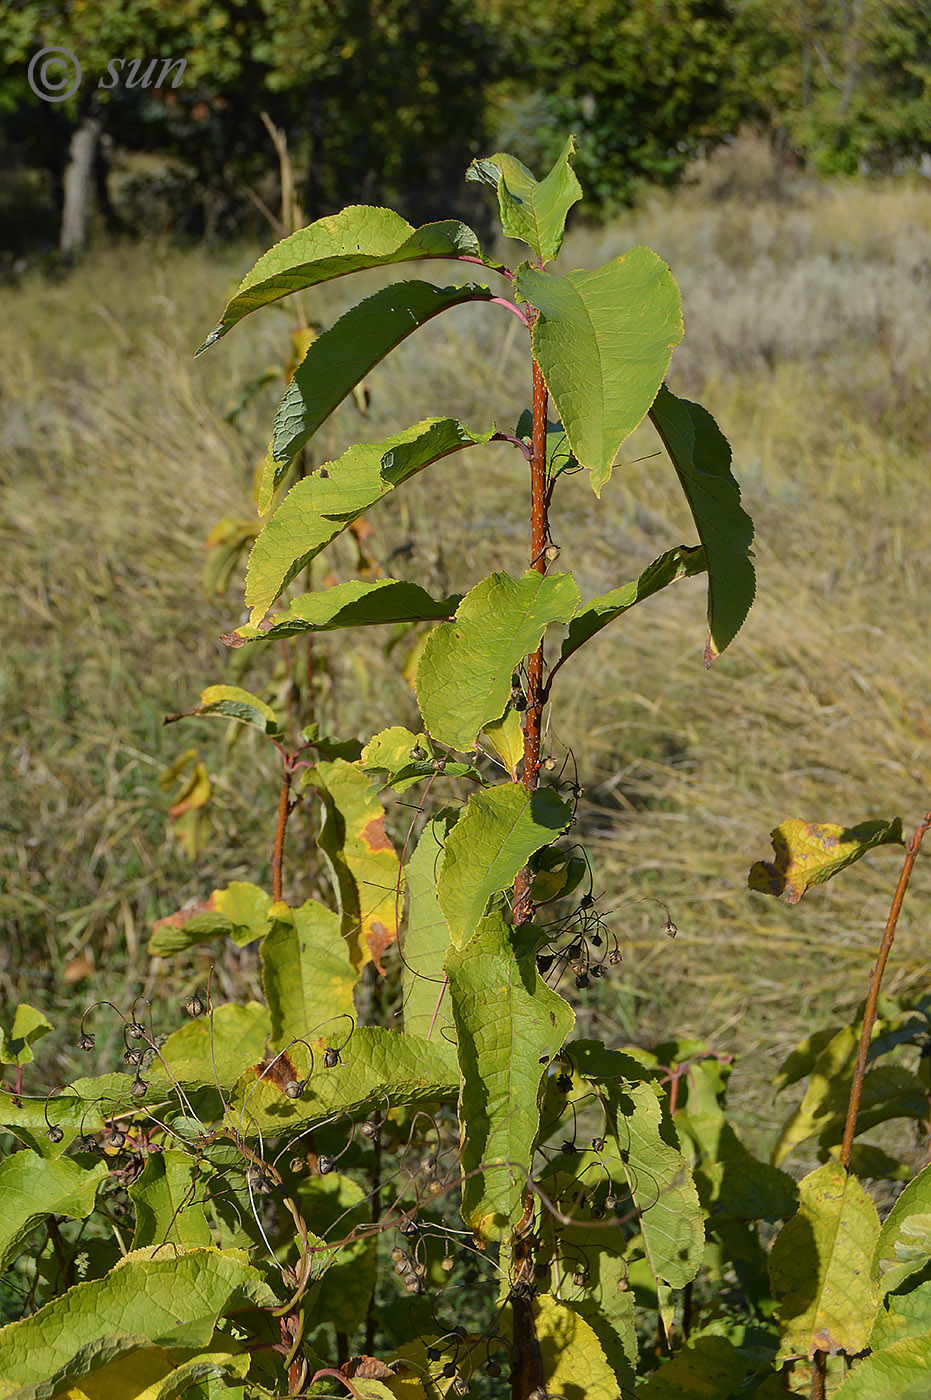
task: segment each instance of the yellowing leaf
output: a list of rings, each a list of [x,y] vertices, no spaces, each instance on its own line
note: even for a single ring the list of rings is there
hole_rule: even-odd
[[[797,903],[809,887],[823,883],[860,858],[870,849],[883,844],[904,844],[901,819],[897,818],[891,822],[869,821],[850,828],[832,824],[817,824],[794,819],[782,823],[770,833],[776,859],[771,862],[761,861],[754,864],[749,872],[748,885],[751,890],[776,896],[785,893],[787,904]]]

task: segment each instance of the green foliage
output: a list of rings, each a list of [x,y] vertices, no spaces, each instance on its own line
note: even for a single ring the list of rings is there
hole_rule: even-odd
[[[495,271],[513,297],[466,285],[399,284],[373,294],[321,335],[309,335],[275,420],[246,585],[251,621],[226,638],[232,647],[339,628],[428,623],[407,669],[421,722],[383,727],[367,742],[330,738],[239,685],[211,685],[181,721],[223,717],[279,757],[282,777],[270,891],[238,879],[154,928],[149,952],[167,958],[228,938],[260,974],[264,1001],[222,1001],[222,969],[185,999],[190,1022],[163,1038],[158,1002],[96,1003],[75,1037],[88,1052],[98,1026],[116,1017],[126,1071],[78,1079],[45,1096],[20,1092],[44,1018],[23,1006],[2,1045],[17,1082],[0,1094],[0,1126],[19,1146],[0,1163],[0,1197],[7,1207],[0,1251],[23,1283],[22,1317],[0,1330],[0,1395],[138,1399],[328,1393],[348,1381],[359,1395],[458,1394],[512,1360],[511,1394],[599,1397],[778,1393],[780,1363],[827,1352],[873,1353],[844,1385],[867,1397],[891,1374],[911,1388],[928,1340],[931,1213],[924,1173],[908,1185],[886,1221],[838,1153],[846,1093],[861,1071],[853,1027],[814,1036],[788,1059],[776,1088],[808,1083],[767,1164],[739,1140],[725,1108],[729,1064],[698,1041],[672,1041],[651,1051],[572,1036],[586,987],[613,968],[588,857],[569,838],[581,790],[547,749],[551,677],[604,628],[678,579],[708,574],[708,663],[733,641],[753,600],[752,534],[722,433],[706,411],[668,391],[663,380],[682,331],[679,292],[664,262],[642,247],[591,271],[547,272],[578,194],[570,138],[544,181],[503,153],[472,163],[471,173],[495,188],[504,231],[524,241],[532,257],[513,270],[486,259],[463,224],[419,229],[362,206],[283,241],[243,283],[208,345],[252,311],[329,277],[436,253]],[[496,570],[462,596],[435,600],[413,580],[369,578],[314,590],[306,566],[372,507],[424,469],[468,446],[476,466],[489,443],[509,444],[521,480],[531,462],[531,568],[518,579]],[[373,364],[427,319],[466,302],[508,304],[526,329],[533,404],[513,434],[434,417],[312,469],[275,505],[293,458]],[[596,498],[610,483],[621,442],[650,416],[699,533],[586,605],[571,574],[552,574],[551,512],[568,475],[587,468]],[[927,1041],[928,1007],[882,1004],[857,1127],[864,1133],[897,1116],[927,1122],[927,1078],[911,1062]],[[282,897],[282,866],[294,859],[294,829],[308,807],[331,892],[298,904]],[[832,849],[805,882],[828,879],[874,846],[901,841],[901,823],[805,831]],[[814,1139],[821,1161],[797,1186],[779,1164]],[[861,1161],[892,1177],[903,1167],[877,1143],[858,1143]],[[404,1030],[390,997],[400,952]]]

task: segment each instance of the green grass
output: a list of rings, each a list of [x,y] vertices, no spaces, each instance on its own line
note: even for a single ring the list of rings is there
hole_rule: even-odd
[[[575,832],[594,860],[596,891],[625,956],[609,983],[580,997],[580,1027],[616,1043],[694,1034],[741,1058],[731,1088],[761,1149],[784,1114],[767,1089],[778,1063],[804,1033],[850,1016],[863,994],[901,860],[894,848],[878,852],[793,908],[747,891],[748,866],[769,854],[769,830],[786,817],[846,822],[901,814],[910,827],[928,807],[927,600],[931,593],[927,511],[931,194],[914,188],[844,188],[746,204],[713,202],[702,190],[648,203],[620,224],[570,235],[563,261],[591,266],[642,240],[664,255],[683,289],[687,337],[669,372],[672,389],[706,404],[731,440],[745,505],[755,520],[758,599],[741,634],[709,673],[700,664],[705,631],[702,580],[684,581],[607,632],[557,682],[549,748],[559,760],[570,750],[584,788]],[[103,248],[66,280],[30,274],[0,297],[0,580],[6,604],[0,702],[3,739],[0,986],[6,1007],[29,998],[61,1022],[99,995],[125,1002],[141,987],[173,998],[205,975],[202,959],[151,974],[143,949],[153,920],[237,877],[266,880],[277,793],[274,763],[249,734],[229,752],[224,725],[203,720],[162,729],[163,715],[192,707],[204,685],[230,678],[230,657],[216,639],[243,616],[237,582],[224,599],[206,599],[198,585],[205,536],[220,516],[248,514],[251,473],[263,450],[276,399],[267,388],[232,427],[222,417],[244,382],[285,353],[289,319],[275,310],[254,316],[196,364],[190,357],[258,249],[194,250]],[[526,484],[522,459],[500,444],[439,465],[372,514],[372,552],[387,572],[407,572],[432,589],[463,590],[493,568],[527,567]],[[369,420],[347,405],[320,431],[316,461],[439,412],[509,428],[528,398],[527,372],[515,321],[493,308],[464,307],[432,323],[372,374]],[[647,426],[630,439],[600,504],[581,475],[556,492],[553,535],[585,595],[631,579],[658,553],[695,535],[673,474]],[[318,703],[326,728],[360,736],[416,716],[411,694],[381,636],[328,637]],[[189,747],[197,747],[215,779],[212,841],[193,866],[170,838],[160,772]],[[888,988],[926,987],[930,877],[920,861],[900,923]],[[387,277],[372,275],[323,287],[307,306],[324,323]],[[294,826],[285,893],[308,888],[305,842]],[[249,957],[219,964],[220,990],[254,987]],[[42,1064],[49,1080],[75,1069],[67,1043],[57,1037]],[[324,558],[339,578],[353,573],[356,547],[343,540]],[[278,652],[251,661],[244,683],[260,686],[271,664],[283,666]],[[83,954],[91,974],[73,986],[64,973]],[[670,942],[657,899],[669,908],[680,934]],[[449,281],[449,265],[412,272]]]

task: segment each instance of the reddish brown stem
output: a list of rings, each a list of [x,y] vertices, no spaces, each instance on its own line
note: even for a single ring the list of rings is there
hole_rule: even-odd
[[[853,1077],[840,1159],[845,1167],[849,1166],[863,1086],[870,1041],[876,1018],[878,997],[885,967],[893,944],[897,921],[922,839],[931,825],[931,811],[916,828],[906,847],[906,854],[875,964],[871,971],[858,1054]]]
[[[546,575],[547,565],[546,553],[548,528],[546,477],[546,432],[547,392],[541,369],[533,360],[533,379],[531,483],[531,567],[542,575]],[[542,709],[544,704],[543,643],[528,657],[522,776],[522,784],[529,793],[535,791],[539,782]],[[525,868],[519,873],[514,886],[513,920],[516,925],[528,922],[532,913],[529,897],[530,875]]]
[[[293,773],[290,757],[283,755],[283,765],[282,784],[274,849],[272,859],[272,885],[273,899],[276,903],[282,899],[282,863],[285,833],[290,807],[290,790]]]
[[[826,1368],[826,1354],[822,1352],[816,1352],[812,1358],[812,1365],[810,1395],[810,1400],[825,1400]]]

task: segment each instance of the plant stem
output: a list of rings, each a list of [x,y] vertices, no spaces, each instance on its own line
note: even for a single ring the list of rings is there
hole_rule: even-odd
[[[810,1400],[825,1400],[826,1366],[826,1354],[822,1352],[815,1352],[812,1361]]]
[[[531,567],[543,576],[547,573],[546,551],[548,532],[546,477],[546,431],[547,393],[540,366],[533,360],[533,377],[531,487]],[[528,793],[534,792],[539,784],[541,721],[544,699],[543,668],[543,641],[528,658],[522,775],[522,783]],[[513,919],[516,926],[528,922],[532,912],[529,899],[530,875],[526,867],[518,874],[514,887]]]
[[[870,973],[870,980],[857,1059],[854,1071],[841,1152],[841,1161],[848,1169],[855,1133],[871,1036],[876,1017],[878,997],[883,974],[894,939],[897,921],[920,845],[925,833],[931,826],[931,812],[928,812],[916,828],[906,847],[906,855],[875,964]]]
[[[282,862],[285,832],[290,808],[289,798],[293,772],[290,757],[285,754],[283,760],[282,786],[281,790],[274,848],[272,859],[272,887],[273,899],[276,903],[281,900],[282,879]]]

